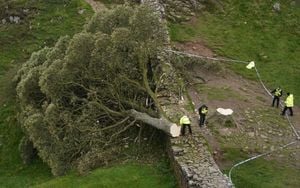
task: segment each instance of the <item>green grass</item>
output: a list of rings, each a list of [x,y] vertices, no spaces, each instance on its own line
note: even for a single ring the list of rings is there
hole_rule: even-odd
[[[299,187],[300,183],[299,175],[300,171],[299,169],[295,169],[287,167],[282,164],[278,164],[278,162],[270,160],[266,160],[261,158],[248,162],[236,168],[232,171],[232,180],[237,188],[281,188],[283,187],[288,188],[292,188]],[[226,147],[228,148],[223,148],[224,153],[223,154],[223,163],[225,164],[222,169],[224,173],[228,174],[232,166],[237,163],[250,157],[246,153],[242,152],[239,148],[230,148]]]
[[[32,52],[37,50],[45,46],[52,46],[61,35],[72,35],[82,29],[82,26],[86,18],[91,16],[92,12],[90,7],[82,0],[74,0],[64,6],[62,3],[39,1],[30,5],[25,5],[31,9],[31,14],[27,16],[24,23],[20,24],[8,24],[0,26],[0,60],[0,73],[3,73],[9,67],[12,62],[20,64],[26,60],[30,56]],[[79,9],[87,9],[82,15],[78,14]]]
[[[232,171],[232,180],[236,187],[251,188],[292,188],[299,187],[300,183],[299,175],[300,171],[295,169],[293,170],[287,167],[282,166],[278,165],[275,161],[268,161],[264,159],[256,159],[258,160],[251,161],[238,167]]]
[[[215,87],[209,87],[204,85],[200,85],[197,89],[199,92],[200,93],[206,93],[208,98],[208,100],[216,100],[223,101],[234,98],[239,100],[243,100],[244,98],[244,97],[238,94],[228,87],[219,88]]]
[[[230,147],[225,146],[225,144],[222,144],[223,156],[225,161],[230,161],[232,163],[236,163],[240,161],[244,160],[248,158],[248,155],[243,152],[242,152],[240,148],[236,148]],[[231,164],[227,167],[230,167],[234,164]]]
[[[205,40],[209,45],[217,54],[234,59],[249,61],[254,60],[263,79],[271,89],[279,84],[285,91],[289,91],[295,95],[295,100],[296,104],[300,104],[300,100],[296,100],[300,97],[300,66],[299,62],[300,56],[300,26],[299,22],[300,18],[300,9],[295,6],[290,5],[291,0],[281,1],[281,11],[278,13],[272,10],[273,1],[261,1],[251,0],[247,1],[233,0],[226,0],[224,3],[224,13],[209,13],[205,12],[194,21],[190,23],[178,24],[170,23],[169,27],[171,39],[178,42],[193,41],[200,38]],[[232,64],[231,68],[248,78],[255,79],[255,72],[245,69],[244,65],[236,64]]]
[[[87,187],[116,188],[114,187],[123,188],[172,188],[176,187],[174,179],[168,171],[151,166],[147,165],[129,164],[120,165],[104,169],[100,169],[93,171],[86,176],[78,176],[74,174],[69,175],[64,177],[57,178],[35,186],[41,188],[50,188],[54,187],[59,188],[70,187],[83,188]]]

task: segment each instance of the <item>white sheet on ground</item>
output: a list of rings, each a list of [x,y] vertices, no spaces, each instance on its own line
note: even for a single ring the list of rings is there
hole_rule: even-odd
[[[230,109],[218,108],[217,111],[219,113],[226,116],[229,115],[230,115],[234,112],[232,111],[234,110]]]

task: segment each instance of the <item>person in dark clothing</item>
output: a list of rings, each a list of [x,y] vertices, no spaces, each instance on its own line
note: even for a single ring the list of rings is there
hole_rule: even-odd
[[[208,108],[205,104],[201,106],[198,110],[198,112],[200,116],[199,122],[199,126],[202,127],[204,125],[206,116],[208,112]]]
[[[271,92],[273,95],[273,99],[272,106],[273,108],[276,101],[276,104],[277,108],[278,108],[280,100],[280,96],[281,97],[283,92],[281,88],[279,87],[278,87],[272,91]]]

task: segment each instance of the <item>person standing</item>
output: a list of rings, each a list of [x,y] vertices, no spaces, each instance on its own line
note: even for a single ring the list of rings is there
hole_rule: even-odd
[[[188,127],[190,135],[191,134],[192,134],[191,126],[191,122],[189,118],[185,115],[181,117],[180,122],[181,127],[182,125],[181,130],[181,135],[183,136],[185,135],[185,131],[186,127]]]
[[[285,101],[285,106],[281,114],[281,115],[285,115],[287,109],[289,109],[291,117],[292,115],[293,117],[293,112],[292,108],[294,105],[294,101],[293,94],[287,93],[287,97]]]
[[[200,117],[199,122],[199,126],[202,127],[204,125],[206,116],[208,112],[208,108],[204,103],[198,110]]]
[[[274,107],[276,101],[276,104],[277,108],[278,108],[280,100],[280,98],[282,95],[282,89],[279,87],[278,87],[272,91],[270,92],[273,94],[273,98],[272,107]]]

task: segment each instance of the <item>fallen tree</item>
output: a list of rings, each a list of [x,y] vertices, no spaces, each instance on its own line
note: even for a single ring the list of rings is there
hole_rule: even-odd
[[[20,145],[21,151],[28,151],[32,152],[34,147],[40,157],[49,165],[54,175],[63,175],[71,166],[83,171],[105,163],[118,155],[122,150],[123,138],[134,135],[138,132],[137,128],[141,123],[152,126],[161,130],[172,136],[179,136],[179,127],[168,120],[157,98],[157,84],[162,76],[162,62],[157,58],[167,39],[166,32],[159,20],[158,15],[153,14],[152,10],[145,6],[134,8],[126,6],[120,6],[115,9],[96,14],[85,27],[84,31],[72,37],[66,36],[60,38],[54,47],[47,47],[32,54],[31,58],[23,65],[16,76],[17,86],[17,93],[20,109],[19,121],[26,135]],[[32,154],[26,156],[23,152],[23,157],[28,161]]]

